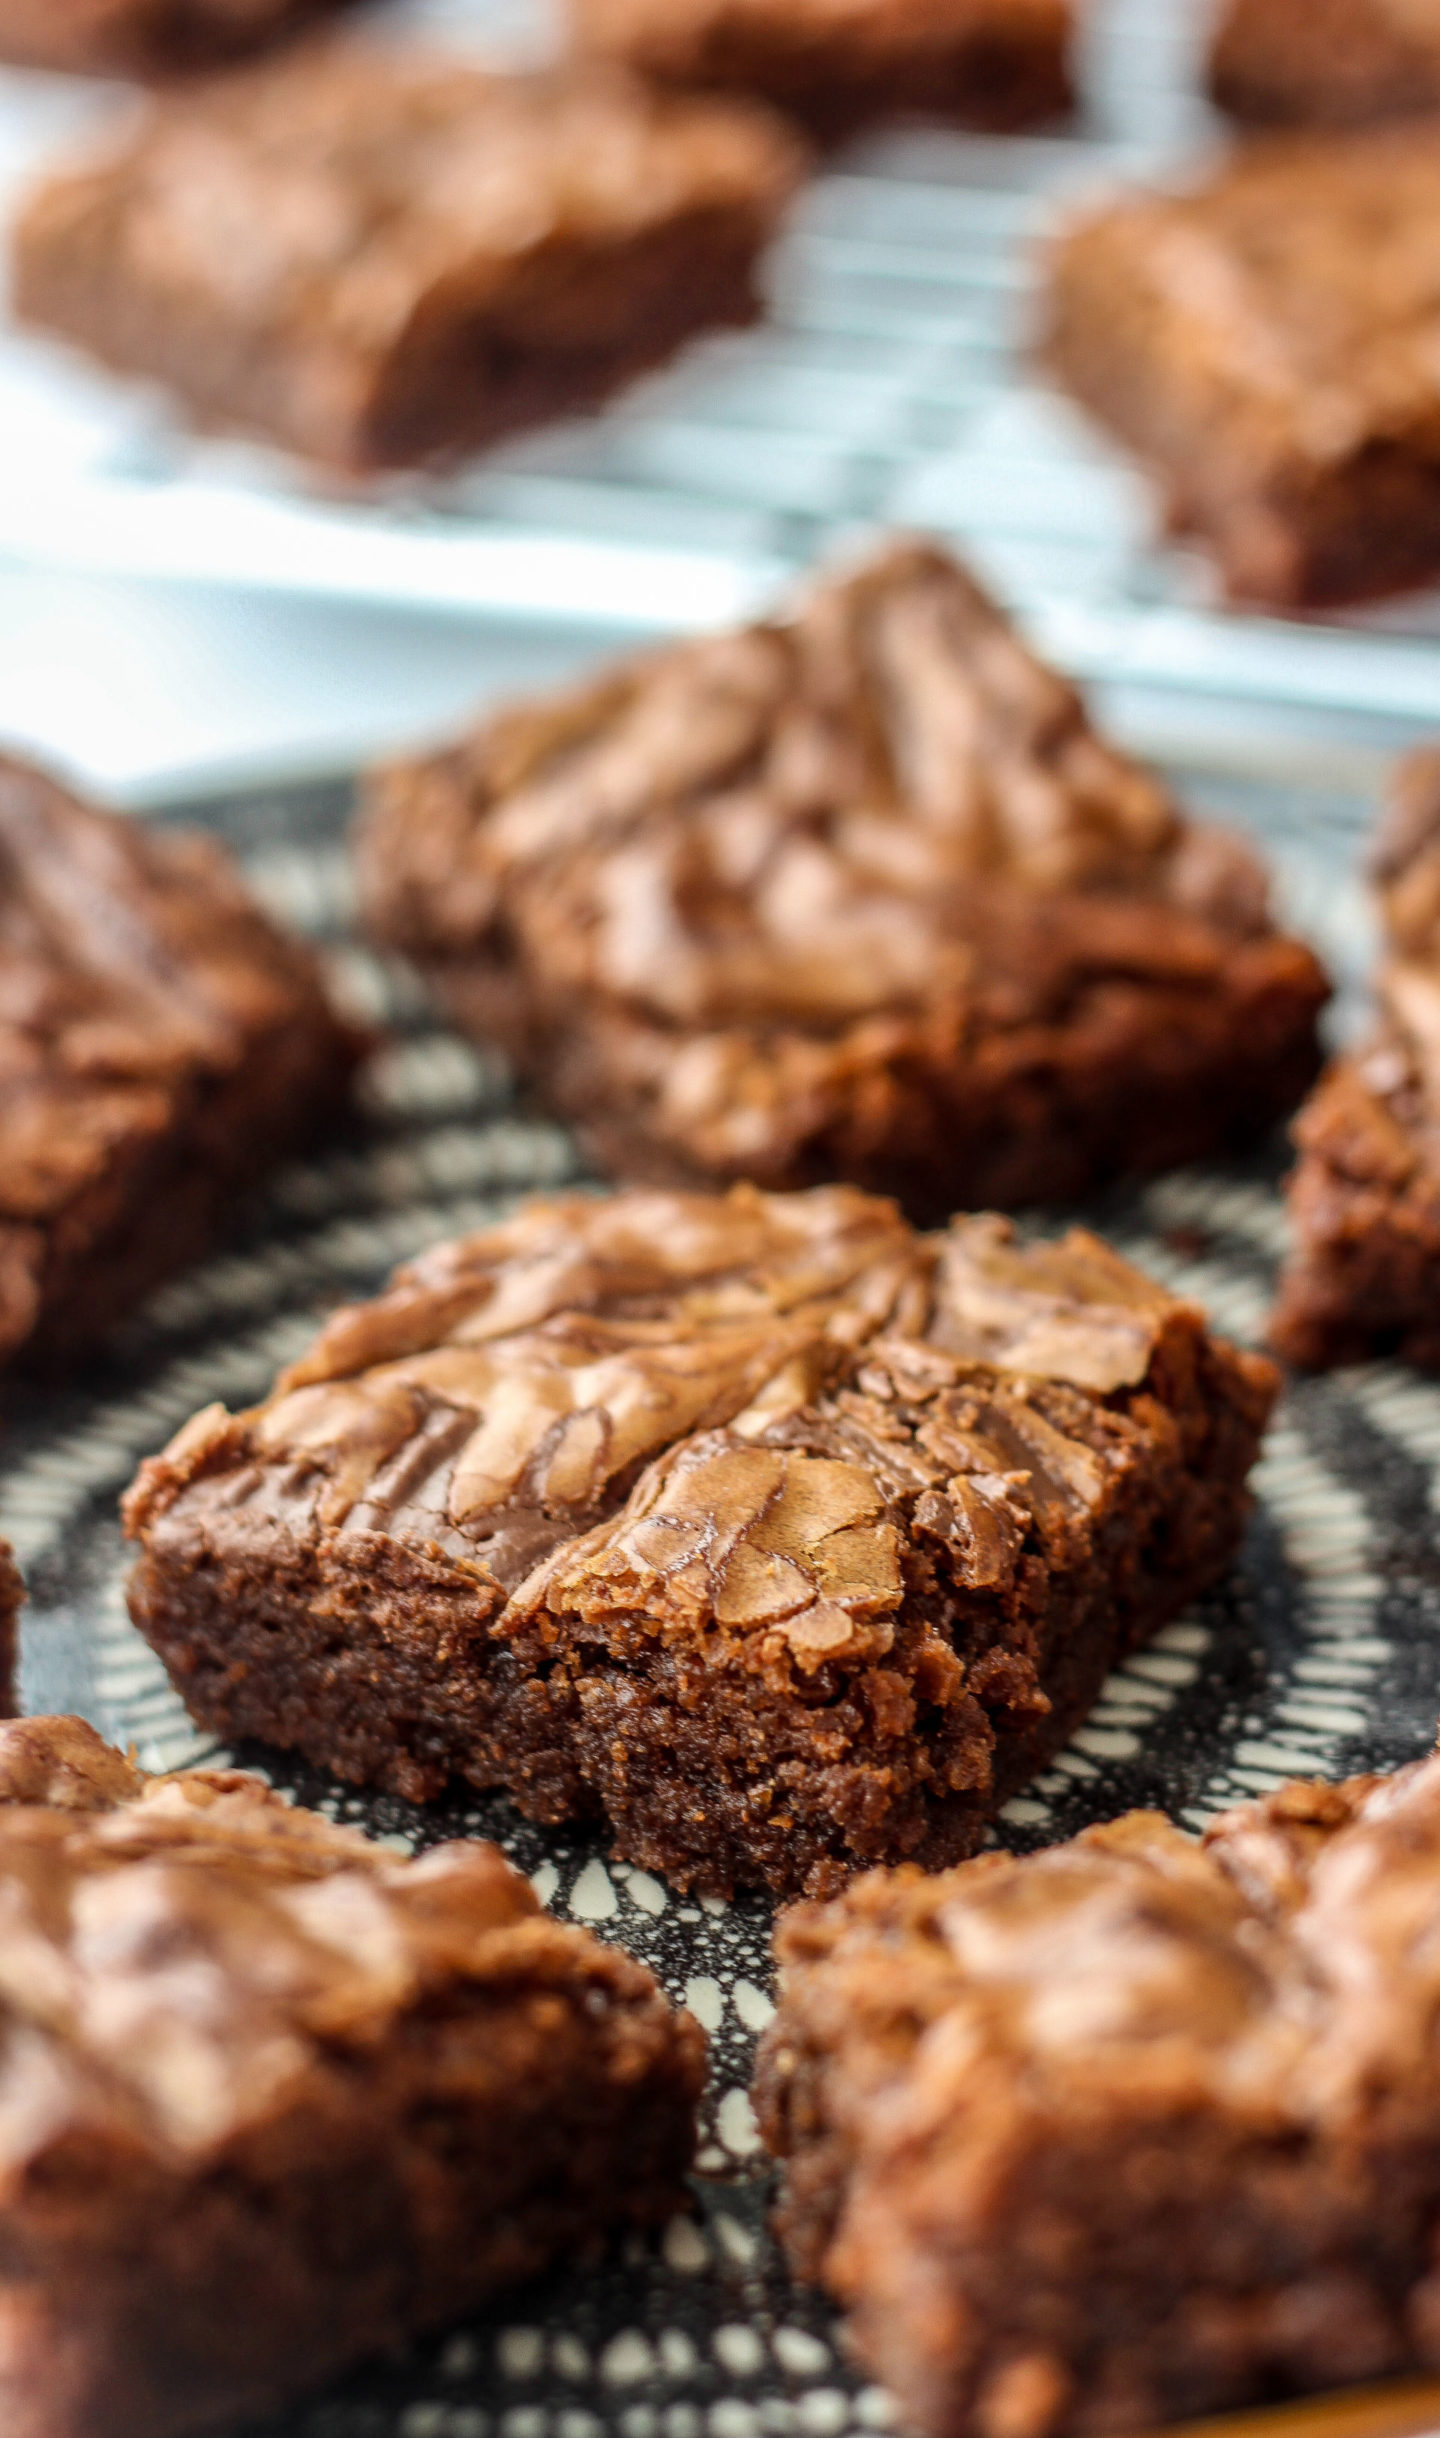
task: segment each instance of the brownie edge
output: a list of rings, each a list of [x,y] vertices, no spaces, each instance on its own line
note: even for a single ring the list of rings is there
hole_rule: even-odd
[[[0,1874],[10,1946],[28,1959],[0,1999],[7,2036],[6,2107],[0,2133],[0,2417],[8,2438],[173,2438],[234,2425],[464,2312],[612,2229],[652,2226],[682,2206],[704,2068],[704,2036],[631,1958],[544,1914],[529,1885],[489,1843],[446,1843],[408,1861],[283,1800],[250,1775],[219,1769],[146,1778],[76,1718],[0,1726]]]
[[[1101,2438],[1405,2370],[1440,2368],[1440,2287],[1434,2249],[1440,2206],[1440,2089],[1432,2033],[1440,1980],[1440,1759],[1385,1777],[1289,1786],[1215,1820],[1202,1842],[1141,1811],[1020,1860],[997,1852],[928,1879],[912,1869],[868,1875],[831,1905],[795,1908],[779,1921],[779,2010],[763,2041],[754,2096],[764,2139],[786,2165],[781,2233],[797,2274],[824,2282],[847,2308],[860,2359],[897,2396],[902,2424],[926,2438]]]

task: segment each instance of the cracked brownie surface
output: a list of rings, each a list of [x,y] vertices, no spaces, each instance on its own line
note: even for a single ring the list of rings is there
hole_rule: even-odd
[[[933,1878],[908,1869],[864,1877],[836,1903],[796,1908],[779,1924],[780,2006],[762,2048],[756,2094],[765,2139],[788,2163],[782,2230],[796,2270],[827,2283],[849,2308],[860,2353],[925,2438],[1058,2438],[1059,2432],[1131,2430],[1440,2361],[1440,2291],[1436,2280],[1440,2099],[1432,2041],[1440,1912],[1440,1761],[1333,1787],[1298,1783],[1217,1819],[1201,1843],[1154,1814],[1134,1813],[1032,1857],[986,1856]]]
[[[648,1179],[800,1185],[837,1175],[899,1196],[916,1216],[1070,1196],[1122,1170],[1155,1168],[1253,1136],[1295,1101],[1316,1067],[1315,1021],[1327,984],[1311,952],[1273,927],[1262,868],[1240,840],[1185,822],[1159,782],[1096,735],[1074,690],[1037,662],[960,566],[929,545],[898,543],[858,571],[818,581],[791,618],[677,647],[487,722],[454,751],[379,774],[357,839],[363,905],[373,935],[413,960],[462,1029],[501,1043],[611,1169]]]
[[[839,1186],[779,1197],[739,1186],[723,1198],[655,1192],[540,1202],[399,1272],[387,1295],[337,1316],[264,1404],[238,1416],[210,1407],[143,1469],[127,1501],[127,1527],[142,1545],[130,1606],[195,1715],[222,1733],[296,1747],[342,1776],[424,1799],[454,1776],[505,1789],[532,1818],[605,1817],[621,1854],[706,1891],[745,1885],[824,1892],[860,1863],[911,1855],[937,1865],[974,1849],[996,1807],[1070,1734],[1112,1665],[1225,1568],[1248,1511],[1245,1481],[1275,1390],[1270,1367],[1211,1338],[1197,1310],[1168,1296],[1082,1230],[1051,1246],[1020,1246],[1005,1221],[979,1216],[918,1237],[888,1204]]]
[[[1427,129],[1389,129],[1369,135],[1276,139],[1252,147],[1188,193],[1135,192],[1074,227],[1053,256],[1044,311],[1043,349],[1063,381],[1155,470],[1171,524],[1212,549],[1231,594],[1283,606],[1356,599],[1424,582],[1440,567],[1440,381],[1434,339],[1440,308],[1440,149]]]
[[[1061,112],[1072,101],[1070,54],[1074,31],[1072,0],[865,0],[861,7],[848,0],[683,0],[570,0],[571,22],[581,48],[625,61],[646,75],[678,86],[761,92],[795,114],[824,140],[876,118],[909,110],[998,129],[1023,125]]]
[[[707,325],[755,319],[754,265],[804,167],[799,140],[759,104],[663,98],[616,68],[547,75],[489,74],[434,55],[333,41],[155,102],[137,130],[104,157],[44,182],[23,205],[14,240],[15,295],[20,317],[65,335],[118,370],[164,381],[202,425],[254,433],[351,474],[451,456],[546,416],[588,405]]]
[[[1218,103],[1238,118],[1259,124],[1342,125],[1433,110],[1440,102],[1440,0],[1229,0],[1213,38],[1210,63],[1211,90]]]
[[[79,1357],[150,1288],[205,1248],[238,1191],[341,1115],[361,1044],[329,1005],[314,952],[269,920],[218,843],[91,808],[27,765],[0,757],[0,1359]]]
[[[0,2005],[7,2066],[0,2118],[0,2401],[9,2438],[169,2438],[234,2422],[527,2276],[601,2229],[661,2220],[681,2199],[705,2057],[699,2027],[667,2005],[647,1969],[550,1917],[492,1844],[448,1843],[411,1862],[285,1802],[251,1776],[204,1769],[148,1780],[77,1719],[34,1719],[0,1726],[0,1893],[7,1925]]]
[[[1380,1022],[1365,1044],[1333,1062],[1294,1123],[1299,1160],[1286,1188],[1293,1249],[1282,1274],[1271,1336],[1278,1349],[1297,1364],[1321,1366],[1393,1352],[1428,1369],[1440,1369],[1440,751],[1426,748],[1402,761],[1372,864],[1385,950],[1375,980]]]

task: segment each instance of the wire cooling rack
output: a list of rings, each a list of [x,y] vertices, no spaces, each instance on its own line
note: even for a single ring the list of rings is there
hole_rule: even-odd
[[[607,637],[703,628],[751,609],[824,548],[880,524],[922,525],[960,543],[1051,653],[1078,676],[1126,689],[1165,742],[1308,733],[1376,743],[1440,717],[1440,593],[1346,620],[1299,622],[1219,613],[1202,560],[1155,544],[1149,487],[1023,365],[1038,252],[1058,219],[1091,193],[1201,158],[1219,139],[1196,77],[1206,0],[1092,0],[1082,63],[1083,111],[1073,126],[1040,137],[998,140],[927,128],[876,135],[840,156],[807,188],[769,265],[770,319],[752,332],[709,337],[597,415],[525,434],[444,480],[390,482],[364,498],[323,496],[297,466],[256,448],[187,438],[158,396],[105,379],[42,341],[0,334],[0,555],[130,576],[167,576],[363,602],[574,625]],[[124,103],[100,88],[13,73],[0,79],[0,200]],[[541,50],[555,37],[536,0],[399,0],[374,14],[386,31],[411,26],[502,57]]]

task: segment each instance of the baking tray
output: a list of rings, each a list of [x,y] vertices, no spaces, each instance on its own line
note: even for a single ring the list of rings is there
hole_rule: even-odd
[[[1216,140],[1193,78],[1201,13],[1170,0],[1100,0],[1088,38],[1086,118],[1075,132],[1003,143],[930,131],[881,136],[841,158],[809,192],[773,266],[774,323],[703,345],[598,418],[517,441],[455,480],[365,501],[322,499],[261,454],[184,441],[153,401],[113,389],[20,340],[0,340],[0,466],[0,554],[133,576],[173,575],[477,616],[476,694],[487,688],[487,618],[513,682],[564,633],[598,654],[642,633],[692,630],[746,609],[825,548],[892,520],[924,524],[961,544],[1127,740],[1158,753],[1190,805],[1250,830],[1275,861],[1286,916],[1315,939],[1340,979],[1337,1037],[1361,1023],[1371,936],[1356,868],[1388,753],[1440,720],[1440,611],[1424,597],[1361,618],[1304,623],[1220,614],[1197,560],[1152,545],[1144,487],[1053,397],[1015,371],[1033,245],[1077,196]],[[76,1708],[159,1767],[207,1753],[125,1615],[116,1493],[196,1406],[258,1396],[330,1301],[372,1291],[395,1261],[532,1191],[585,1180],[570,1138],[516,1095],[502,1067],[435,1028],[413,988],[354,941],[343,841],[351,790],[341,782],[229,797],[187,809],[231,841],[276,909],[323,940],[355,1002],[392,1026],[359,1143],[287,1170],[248,1211],[231,1246],[150,1302],[103,1369],[63,1391],[7,1386],[0,1449],[0,1521],[31,1576],[22,1665],[28,1708]],[[786,2281],[767,2230],[769,2191],[744,2090],[770,1999],[767,1905],[683,1902],[652,1876],[608,1861],[603,1838],[533,1830],[500,1800],[412,1807],[356,1796],[264,1752],[245,1752],[281,1785],[408,1848],[462,1831],[496,1835],[554,1907],[641,1954],[711,2032],[714,2060],[694,2219],[533,2291],[266,2427],[266,2438],[837,2438],[887,2427],[889,2404],[848,2362],[825,2304]],[[1006,1808],[996,1835],[1021,1850],[1143,1801],[1191,1824],[1286,1777],[1400,1763],[1430,1748],[1440,1701],[1440,1387],[1380,1364],[1291,1387],[1258,1467],[1256,1519],[1230,1582],[1123,1667],[1057,1764]],[[1241,1339],[1259,1335],[1282,1242],[1279,1145],[1248,1163],[1181,1171],[1084,1214]],[[114,97],[18,77],[0,85],[0,171],[14,179]],[[461,38],[535,44],[537,21],[518,7],[503,23],[456,0],[442,21]]]

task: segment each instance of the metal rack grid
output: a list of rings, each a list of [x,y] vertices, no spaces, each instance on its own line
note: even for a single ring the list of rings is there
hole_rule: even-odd
[[[490,452],[450,479],[392,482],[364,497],[323,496],[297,467],[256,448],[187,438],[157,397],[112,383],[37,341],[0,334],[0,461],[25,471],[0,482],[0,555],[130,576],[174,576],[338,599],[571,625],[597,636],[703,628],[764,601],[793,569],[877,524],[925,526],[962,546],[1052,654],[1078,676],[1142,697],[1167,746],[1201,736],[1224,758],[1247,760],[1272,733],[1363,750],[1440,719],[1440,592],[1346,619],[1291,621],[1221,611],[1201,559],[1155,543],[1148,485],[1025,366],[1036,262],[1047,231],[1082,196],[1200,159],[1221,138],[1197,83],[1205,0],[1093,0],[1083,59],[1084,110],[1075,125],[1044,136],[1000,140],[929,128],[878,134],[836,158],[805,192],[768,268],[772,315],[756,330],[704,339],[597,416],[543,428]],[[75,128],[116,105],[98,92],[15,75],[0,81],[0,187],[11,190]],[[519,0],[400,0],[377,14],[385,26],[428,25],[469,46],[534,47],[544,28]]]

